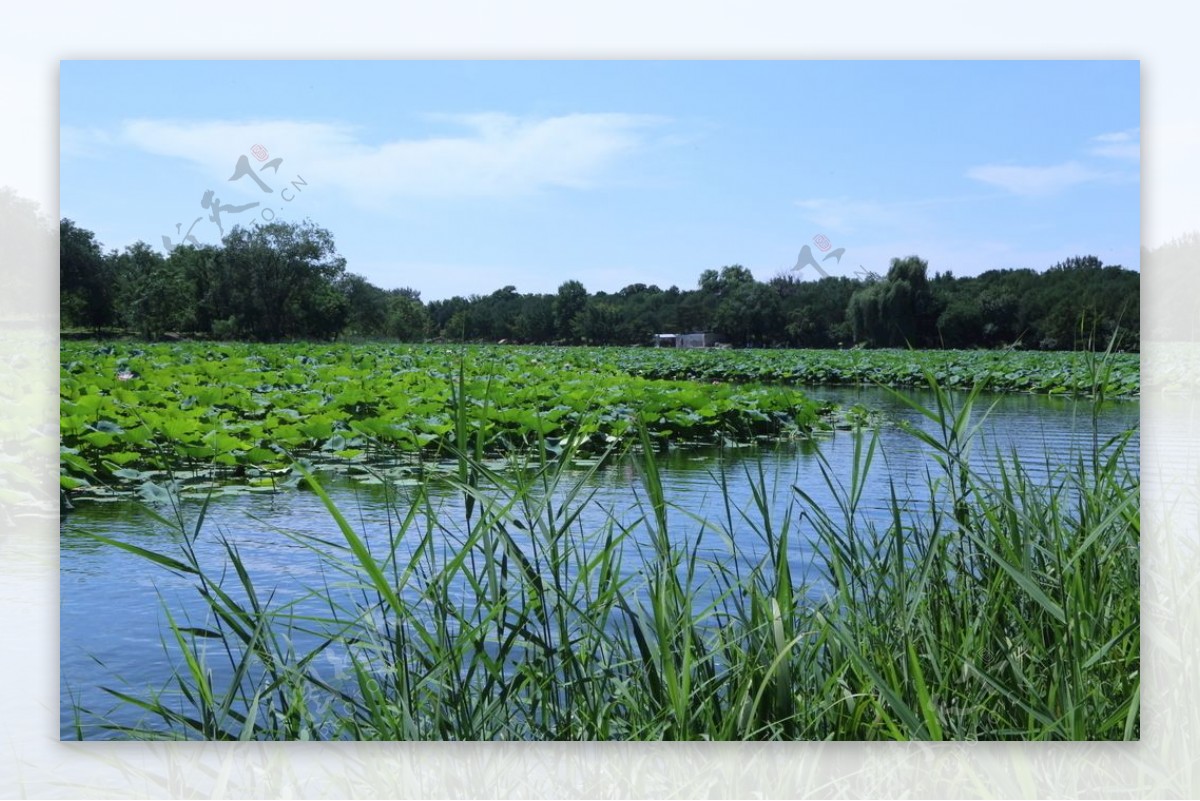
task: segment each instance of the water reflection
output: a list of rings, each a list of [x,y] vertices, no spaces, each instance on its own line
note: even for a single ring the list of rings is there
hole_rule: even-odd
[[[180,536],[131,502],[85,503],[64,518],[61,533],[61,588],[60,645],[63,737],[72,737],[75,702],[102,715],[115,706],[98,685],[140,691],[163,687],[169,677],[173,646],[165,640],[165,605],[182,625],[204,625],[205,615],[191,579],[151,567],[143,560],[85,536],[85,531],[171,554]],[[818,504],[832,509],[833,499],[820,470],[822,456],[836,480],[847,482],[858,434],[839,430],[813,441],[768,447],[675,449],[660,456],[671,538],[689,541],[701,535],[700,558],[727,565],[733,552],[751,563],[767,553],[753,505],[753,486],[763,487],[772,519],[797,518],[800,508],[794,487],[801,487]],[[337,586],[345,577],[331,573],[310,550],[314,541],[342,542],[329,514],[312,491],[290,490],[278,495],[224,496],[212,502],[194,547],[204,564],[224,563],[220,537],[236,545],[258,589],[274,593],[274,604],[304,603],[310,588]],[[1103,442],[1138,424],[1138,403],[1112,403],[1094,418],[1091,404],[1058,398],[1010,395],[982,397],[975,419],[988,411],[974,448],[975,464],[983,469],[1015,453],[1035,477],[1044,476],[1071,453],[1090,453],[1093,441]],[[930,429],[930,422],[893,394],[878,389],[819,388],[812,393],[845,406],[857,403],[883,411],[876,468],[869,476],[864,494],[865,509],[884,514],[889,493],[920,500],[928,495],[928,475],[941,469],[915,438],[899,429],[900,421]],[[636,461],[625,458],[600,467],[583,463],[568,470],[557,500],[574,484],[587,502],[571,530],[591,533],[611,525],[616,533],[651,512],[640,483]],[[415,500],[412,486],[366,484],[341,477],[323,482],[343,513],[373,548],[384,548]],[[414,511],[415,530],[435,524],[443,547],[450,551],[465,533],[461,495],[435,485],[425,507]],[[625,544],[623,570],[636,575],[649,544],[641,527]],[[796,536],[790,554],[797,581],[811,580],[812,545]],[[185,502],[181,512],[189,528],[195,525],[201,503]],[[417,537],[411,533],[396,548],[402,557],[410,555]],[[920,403],[932,404],[931,394],[908,393]],[[338,655],[330,653],[328,669],[336,669]],[[1136,459],[1136,438],[1127,451]]]

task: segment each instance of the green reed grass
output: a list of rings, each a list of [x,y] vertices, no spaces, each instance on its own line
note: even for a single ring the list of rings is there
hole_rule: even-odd
[[[470,740],[715,739],[1137,739],[1139,732],[1139,491],[1136,454],[1128,452],[1129,432],[1037,477],[1013,455],[983,473],[972,462],[974,394],[955,397],[930,380],[936,403],[918,410],[933,422],[933,433],[911,430],[935,460],[919,498],[905,498],[892,483],[885,523],[865,513],[867,479],[882,457],[875,433],[859,430],[848,476],[821,462],[834,505],[821,506],[803,487],[791,487],[782,513],[761,467],[751,474],[751,502],[738,508],[720,474],[713,478],[726,500],[723,520],[672,515],[651,439],[641,426],[633,520],[610,513],[600,526],[584,526],[581,514],[597,501],[586,487],[598,464],[581,473],[566,469],[574,456],[569,441],[557,459],[543,442],[538,454],[512,456],[507,470],[489,467],[472,435],[464,382],[459,376],[454,456],[459,468],[448,479],[464,503],[449,511],[425,483],[395,494],[386,530],[367,529],[334,503],[315,476],[298,467],[337,527],[335,538],[289,535],[315,553],[325,573],[304,599],[281,603],[255,582],[236,544],[223,542],[225,565],[202,565],[194,543],[204,535],[205,503],[194,522],[158,516],[178,532],[179,554],[171,555],[92,535],[192,581],[208,610],[202,623],[169,619],[165,645],[178,666],[169,687],[144,695],[110,687],[112,697],[144,713],[138,724],[103,723],[103,735],[129,738]],[[816,544],[815,584],[798,577],[794,554],[805,537]],[[733,532],[749,529],[764,545],[760,559],[740,552]],[[317,669],[319,655],[338,654],[347,669],[332,679]],[[79,709],[75,731],[83,737],[98,714]],[[216,681],[211,666],[217,659],[229,665]],[[721,558],[706,557],[715,543],[726,550]]]

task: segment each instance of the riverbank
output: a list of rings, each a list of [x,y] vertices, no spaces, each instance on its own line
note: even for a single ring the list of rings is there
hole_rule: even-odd
[[[1139,734],[1138,551],[1140,532],[1137,455],[1126,433],[1072,454],[1048,454],[1036,473],[1019,457],[984,465],[971,437],[977,399],[934,388],[934,402],[917,412],[929,425],[909,434],[934,467],[904,491],[863,493],[882,465],[886,485],[904,486],[873,431],[845,432],[855,451],[847,464],[826,465],[821,495],[811,485],[768,479],[747,459],[748,499],[731,498],[717,472],[710,487],[721,513],[694,517],[664,489],[657,450],[640,427],[628,493],[633,516],[594,515],[595,496],[586,479],[602,468],[554,458],[511,472],[461,451],[455,473],[438,479],[463,500],[451,509],[421,480],[396,491],[380,526],[318,491],[329,523],[277,533],[322,566],[302,577],[265,579],[245,541],[205,527],[202,515],[154,511],[176,534],[155,549],[123,544],[130,559],[183,575],[182,588],[200,588],[203,614],[195,619],[166,618],[163,649],[177,660],[176,678],[149,694],[118,690],[120,706],[143,710],[140,721],[103,729],[103,709],[79,713],[77,736],[291,739],[1129,739]],[[795,558],[803,542],[811,544],[811,564]],[[221,560],[211,560],[213,537],[223,542]]]

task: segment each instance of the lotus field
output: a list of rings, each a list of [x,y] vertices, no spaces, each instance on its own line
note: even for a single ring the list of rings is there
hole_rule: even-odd
[[[205,740],[1135,739],[1140,736],[1139,475],[1136,425],[1105,420],[1110,399],[1139,395],[1137,355],[963,351],[759,351],[356,344],[80,343],[61,346],[61,486],[64,566],[104,558],[84,541],[149,572],[160,611],[119,608],[132,590],[123,577],[104,600],[110,570],[65,568],[63,609],[123,616],[138,654],[133,680],[91,653],[64,664],[64,737]],[[1087,430],[1060,453],[1031,434],[1024,456],[972,447],[989,404],[984,390],[1075,396],[1063,417]],[[857,404],[844,409],[817,399],[827,384],[922,388],[874,392],[904,405],[918,425]],[[708,476],[675,474],[663,452],[701,445],[739,458],[714,460]],[[105,527],[136,508],[147,526]],[[604,474],[619,484],[614,495],[598,496]]]
[[[466,434],[492,456],[545,445],[554,450],[568,436],[579,451],[597,451],[634,436],[633,420],[640,418],[659,445],[718,444],[798,437],[835,424],[836,410],[808,399],[800,384],[873,384],[903,386],[924,383],[927,370],[942,386],[1050,393],[1138,394],[1137,356],[1110,355],[1104,380],[1097,386],[1093,361],[1087,354],[944,351],[760,351],[449,346],[184,344],[158,345],[63,343],[61,382],[61,484],[68,497],[110,497],[121,488],[149,486],[160,471],[192,470],[194,493],[211,486],[211,478],[250,491],[277,487],[276,476],[299,454],[351,464],[368,462],[379,453],[445,456],[456,443],[459,411],[465,411]],[[465,408],[455,398],[461,377]]]

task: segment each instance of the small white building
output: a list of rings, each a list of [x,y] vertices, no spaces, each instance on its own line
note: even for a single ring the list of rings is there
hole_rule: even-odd
[[[654,335],[655,347],[700,348],[711,347],[717,344],[716,334],[709,332],[697,332],[685,334],[663,333]]]

